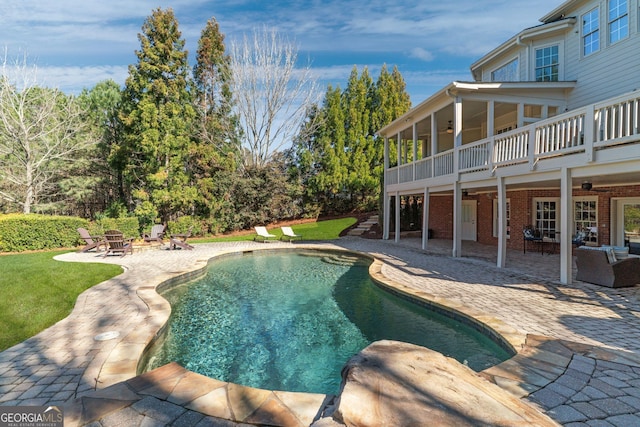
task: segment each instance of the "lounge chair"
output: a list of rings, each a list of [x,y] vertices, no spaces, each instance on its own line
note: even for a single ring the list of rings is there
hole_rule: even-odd
[[[280,228],[283,234],[281,237],[281,240],[289,240],[289,242],[291,242],[296,239],[301,239],[302,237],[303,236],[297,234],[293,231],[291,227],[284,226]]]
[[[170,239],[169,249],[174,250],[178,248],[178,247],[187,250],[192,250],[193,246],[187,243],[187,239],[191,236],[192,228],[189,228],[188,233],[178,234],[171,234]]]
[[[105,238],[108,245],[107,249],[104,256],[105,257],[111,253],[114,254],[121,254],[121,256],[125,256],[127,252],[133,255],[133,238],[124,238],[122,232],[118,230],[109,230],[105,232]]]
[[[84,228],[78,228],[77,230],[80,235],[80,238],[85,241],[85,246],[79,252],[87,252],[92,249],[96,249],[96,251],[100,251],[101,246],[107,248],[107,244],[103,236],[91,236],[88,231]]]
[[[166,225],[160,224],[155,224],[152,228],[149,234],[144,234],[142,239],[146,242],[156,242],[163,243],[165,233]]]
[[[264,226],[255,226],[254,228],[256,232],[257,235],[254,237],[254,241],[261,239],[262,239],[263,242],[267,241],[270,239],[274,239],[278,237],[274,234],[270,234]]]

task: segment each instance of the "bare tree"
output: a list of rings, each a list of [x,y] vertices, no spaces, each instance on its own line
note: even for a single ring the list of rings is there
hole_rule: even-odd
[[[79,160],[80,154],[95,144],[95,139],[91,135],[83,118],[83,113],[77,102],[56,89],[49,89],[36,86],[36,66],[28,66],[26,58],[9,65],[5,53],[0,80],[0,198],[12,204],[21,205],[23,213],[30,213],[40,196],[51,190],[52,183],[64,176],[70,164]]]
[[[231,43],[233,107],[238,117],[244,133],[242,146],[244,153],[244,166],[264,166],[271,158],[273,154],[289,143],[299,130],[306,118],[308,109],[320,99],[320,93],[309,65],[301,68],[297,68],[297,48],[291,43],[282,37],[274,30],[263,27],[262,31],[254,30],[252,39],[244,37],[241,44]]]

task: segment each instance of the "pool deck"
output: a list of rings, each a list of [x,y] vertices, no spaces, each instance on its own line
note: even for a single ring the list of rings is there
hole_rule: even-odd
[[[485,378],[548,415],[559,424],[570,426],[640,426],[640,287],[612,289],[580,282],[567,286],[559,283],[559,255],[508,251],[506,269],[495,268],[496,249],[464,241],[461,258],[450,258],[451,241],[430,240],[428,252],[420,250],[418,239],[404,239],[399,243],[348,236],[330,243],[237,242],[195,245],[194,251],[157,249],[120,257],[103,257],[94,253],[69,253],[58,258],[67,261],[121,264],[125,272],[82,293],[71,315],[30,339],[0,353],[0,405],[64,405],[66,426],[167,425],[210,426],[255,425],[310,425],[326,402],[328,396],[258,390],[208,379],[172,364],[140,376],[135,375],[140,354],[166,321],[171,308],[155,291],[156,286],[186,274],[196,276],[212,256],[248,250],[299,247],[348,249],[370,254],[382,262],[374,273],[401,290],[474,317],[500,333],[519,351],[517,356],[480,374]]]

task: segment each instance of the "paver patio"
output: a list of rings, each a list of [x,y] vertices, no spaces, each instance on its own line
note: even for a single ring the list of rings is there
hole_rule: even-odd
[[[210,400],[194,398],[199,392],[191,374],[178,367],[168,367],[161,373],[134,378],[139,356],[167,318],[171,307],[154,292],[156,286],[178,275],[199,271],[213,255],[250,249],[268,249],[297,246],[342,248],[370,254],[383,262],[379,274],[399,286],[468,311],[484,322],[498,325],[523,338],[517,357],[482,373],[484,377],[535,406],[561,424],[572,426],[602,425],[607,426],[640,425],[640,288],[611,289],[579,282],[569,285],[558,284],[559,255],[508,252],[506,269],[495,268],[495,249],[467,242],[463,243],[463,259],[449,257],[451,241],[430,241],[427,253],[419,249],[417,240],[407,239],[395,242],[348,237],[326,244],[270,242],[266,244],[250,242],[199,244],[191,251],[157,250],[103,259],[91,253],[70,253],[59,258],[69,261],[114,263],[123,265],[124,273],[87,291],[80,296],[72,315],[36,336],[0,353],[0,405],[64,405],[70,426],[87,420],[101,419],[102,425],[137,424],[143,421],[169,425],[237,425],[215,416],[225,409],[210,407]],[[296,394],[252,391],[257,407],[232,410],[235,422],[266,422],[264,417],[279,414],[282,425],[303,425],[315,417],[325,396],[309,395],[303,404]],[[249,391],[209,379],[206,393],[228,396]],[[260,412],[262,406],[280,409]],[[96,340],[101,334],[110,340]]]

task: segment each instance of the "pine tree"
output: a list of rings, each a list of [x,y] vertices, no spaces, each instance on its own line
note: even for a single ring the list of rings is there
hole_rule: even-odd
[[[178,23],[171,9],[165,10],[157,8],[145,22],[139,35],[141,50],[135,52],[139,63],[129,66],[129,76],[126,81],[123,97],[123,106],[120,117],[124,126],[124,145],[120,154],[128,160],[122,172],[129,191],[129,202],[135,206],[139,217],[151,222],[159,217],[164,222],[181,212],[189,211],[197,197],[197,190],[190,184],[185,166],[188,154],[195,116],[189,81],[190,69],[187,58],[188,52],[184,50],[185,43],[178,28]]]
[[[195,136],[190,152],[189,170],[193,184],[198,190],[198,198],[195,214],[210,218],[210,227],[215,231],[225,231],[231,227],[233,207],[230,201],[231,184],[237,177],[237,168],[240,162],[238,119],[232,114],[232,103],[230,57],[225,54],[224,34],[220,33],[218,22],[213,18],[207,22],[199,40],[194,71],[194,79],[197,116],[195,130]]]

